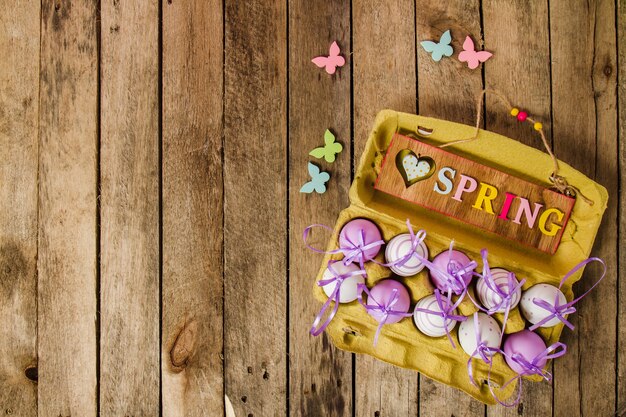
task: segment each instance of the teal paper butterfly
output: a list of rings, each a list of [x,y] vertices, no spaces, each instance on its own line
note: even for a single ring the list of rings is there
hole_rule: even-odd
[[[300,192],[303,193],[311,193],[315,191],[320,194],[322,194],[326,191],[326,187],[325,183],[329,181],[330,176],[327,172],[321,171],[319,167],[309,161],[308,166],[308,170],[310,177],[311,175],[312,180],[306,183],[301,187]]]
[[[308,155],[318,158],[324,158],[326,162],[331,163],[335,161],[336,157],[335,155],[340,153],[343,148],[341,144],[335,141],[335,135],[331,131],[327,129],[324,134],[325,146],[316,148],[311,151]]]
[[[450,29],[443,33],[438,44],[432,41],[422,41],[421,45],[427,53],[431,53],[432,58],[435,62],[439,62],[443,56],[450,57],[453,53],[453,49],[450,45],[451,41],[451,37]]]

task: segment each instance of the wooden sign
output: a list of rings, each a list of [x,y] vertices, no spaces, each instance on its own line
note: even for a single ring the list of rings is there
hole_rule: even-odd
[[[411,138],[396,134],[387,151],[375,185],[376,189],[394,196],[524,244],[552,254],[556,251],[575,202],[575,199],[494,168],[489,167]]]

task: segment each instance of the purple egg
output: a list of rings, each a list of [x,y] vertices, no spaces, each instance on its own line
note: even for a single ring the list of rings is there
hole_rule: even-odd
[[[451,251],[447,250],[435,256],[432,262],[439,269],[451,272],[459,268],[463,268],[471,262],[470,258],[462,252],[455,250]],[[442,292],[447,293],[448,291],[448,285],[445,277],[431,270],[430,273],[430,277],[433,284]],[[462,279],[466,286],[469,285],[473,275],[471,271],[469,271],[462,275]],[[454,293],[458,295],[463,291],[459,288],[452,288]]]
[[[397,290],[398,300],[390,310],[406,313],[409,311],[410,305],[410,297],[406,288],[400,283],[391,279],[380,281],[380,282],[370,289],[370,295],[367,300],[366,304],[371,306],[384,305],[391,299],[394,289]],[[379,310],[368,310],[368,313],[379,322],[383,321],[384,316],[383,312]],[[385,322],[388,324],[396,323],[402,320],[404,317],[402,316],[390,314]]]
[[[355,248],[361,245],[361,237],[363,237],[363,247],[377,241],[382,241],[382,236],[377,226],[371,221],[364,219],[355,219],[345,224],[341,230],[339,237],[339,246],[342,248]],[[384,243],[380,243],[368,248],[354,257],[353,262],[365,262],[374,258],[379,252]]]
[[[526,361],[531,362],[540,354],[546,350],[546,344],[540,336],[529,330],[526,329],[519,332],[509,335],[505,341],[503,349],[506,355],[505,358],[507,363],[512,370],[519,374],[523,373],[524,369],[516,362],[510,359],[509,356],[516,354],[521,355]],[[542,369],[547,364],[547,359],[543,358],[535,365]]]

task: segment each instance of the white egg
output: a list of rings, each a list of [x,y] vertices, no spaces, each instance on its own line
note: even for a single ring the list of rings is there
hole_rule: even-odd
[[[358,295],[357,286],[365,283],[365,278],[363,274],[358,274],[345,278],[341,284],[339,292],[339,303],[348,303],[357,299]],[[355,271],[359,271],[360,269],[357,265],[353,264],[344,265],[343,262],[334,262],[332,267],[336,273],[340,275],[349,273]],[[331,296],[338,282],[334,281],[321,287],[329,298]],[[327,268],[323,275],[322,280],[327,280],[332,278],[335,276],[331,270]]]
[[[499,348],[500,344],[500,334],[501,330],[495,319],[484,313],[477,313],[478,326],[478,330],[480,337],[480,341],[484,343],[489,347],[494,348]],[[459,325],[458,334],[459,342],[464,351],[470,356],[479,357],[478,353],[476,352],[477,344],[476,328],[474,324],[474,316],[472,315],[466,320]],[[485,352],[488,356],[492,356],[494,353]]]
[[[535,324],[548,317],[551,313],[547,310],[537,305],[532,301],[535,299],[544,300],[553,306],[558,293],[558,304],[564,304],[567,302],[565,296],[557,287],[546,284],[537,284],[532,287],[523,293],[520,303],[520,309],[525,318],[531,323]],[[560,320],[556,317],[555,316],[540,327],[552,327],[560,323]]]
[[[438,337],[446,335],[445,324],[444,319],[437,315],[415,310],[414,313],[413,318],[416,325],[419,330],[426,335],[432,337]],[[420,308],[438,312],[442,311],[439,307],[435,295],[430,295],[418,301],[415,308]],[[457,324],[457,320],[448,320],[447,323],[448,332],[452,331]],[[457,314],[456,309],[451,314],[456,315]],[[446,302],[445,298],[443,302]]]
[[[483,278],[479,278],[476,284],[476,289],[477,295],[482,305],[488,309],[492,309],[502,302],[502,297],[497,293],[488,287]],[[491,272],[493,279],[498,287],[505,293],[509,293],[508,282],[508,277],[509,271],[501,268],[492,268]],[[511,309],[518,305],[521,297],[521,288],[517,288],[512,297]],[[506,310],[506,306],[503,306],[496,311],[503,312]],[[519,282],[515,279],[515,285]]]
[[[412,250],[411,236],[408,234],[401,234],[396,236],[388,242],[385,252],[386,262],[389,263],[402,259]],[[417,256],[412,256],[402,265],[393,265],[389,268],[396,274],[405,277],[414,275],[420,272],[425,267]],[[429,255],[428,249],[425,243],[422,240],[415,250],[415,252],[423,258],[427,259]]]

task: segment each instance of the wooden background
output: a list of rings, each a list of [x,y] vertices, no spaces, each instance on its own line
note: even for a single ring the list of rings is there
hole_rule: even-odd
[[[617,79],[626,79],[626,45],[626,2],[605,0],[389,0],[262,1],[258,0],[5,0],[0,11],[0,416],[220,416],[227,410],[238,417],[293,416],[621,416],[626,414],[626,309],[620,301],[626,291],[618,282],[625,264],[626,194],[619,193],[625,171],[626,89]],[[384,107],[472,124],[475,98],[483,86],[498,89],[545,124],[557,155],[608,188],[611,200],[593,253],[606,259],[610,272],[602,285],[579,305],[576,331],[564,333],[570,352],[554,364],[554,384],[525,385],[525,401],[517,408],[486,407],[452,389],[407,371],[333,349],[326,337],[310,338],[307,331],[319,305],[309,294],[321,258],[302,248],[301,232],[311,222],[332,224],[340,210],[348,205],[348,188],[375,114]],[[324,129],[331,127],[346,149],[329,169],[333,176],[326,195],[302,195],[297,191],[307,178],[308,151],[321,144]],[[515,124],[501,104],[488,97],[485,127],[540,148],[528,124]],[[496,56],[474,72],[455,59],[466,34],[481,39]],[[454,38],[455,58],[435,63],[415,42],[435,38],[450,27]],[[325,53],[336,38],[348,61],[333,78],[310,63],[311,57]],[[592,275],[578,286],[578,292],[593,283]]]

